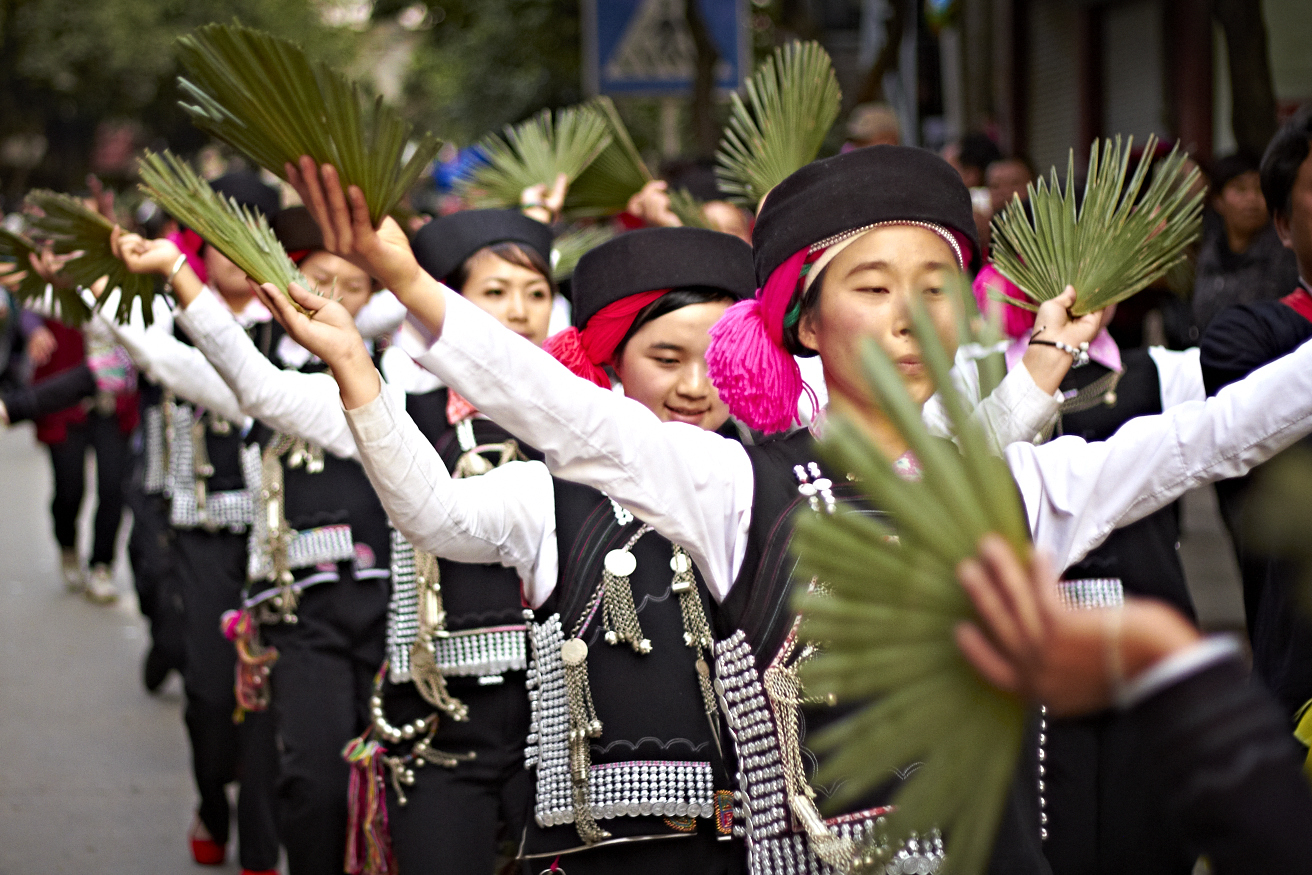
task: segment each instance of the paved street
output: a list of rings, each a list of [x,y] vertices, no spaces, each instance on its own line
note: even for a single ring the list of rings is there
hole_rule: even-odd
[[[180,708],[180,684],[172,677],[159,696],[148,696],[138,679],[145,638],[123,561],[116,578],[125,597],[113,608],[98,607],[64,592],[57,571],[57,555],[47,511],[50,489],[47,459],[27,427],[0,433],[0,739],[6,750],[0,768],[0,875],[45,875],[49,873],[167,875],[175,873],[238,872],[236,865],[203,870],[191,863],[184,838],[194,806]],[[1184,546],[1191,584],[1205,626],[1240,629],[1243,615],[1228,544],[1215,513],[1211,490],[1202,491],[1186,502]]]
[[[239,872],[237,865],[202,869],[191,861],[185,838],[194,806],[181,713],[181,686],[173,676],[157,698],[147,694],[139,681],[145,638],[123,561],[116,578],[125,598],[113,608],[100,607],[64,592],[47,508],[51,491],[47,458],[26,427],[0,433],[0,745],[0,875],[45,875],[49,873],[166,875]]]

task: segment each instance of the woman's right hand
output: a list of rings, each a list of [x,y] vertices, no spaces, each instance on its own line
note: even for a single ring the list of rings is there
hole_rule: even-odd
[[[671,201],[668,191],[668,183],[661,180],[654,180],[644,185],[642,189],[631,197],[626,206],[626,212],[642,220],[646,225],[654,227],[680,227],[683,223],[670,207]]]
[[[350,313],[339,303],[308,291],[294,283],[289,286],[289,295],[305,312],[301,312],[272,284],[258,285],[251,281],[252,290],[294,340],[329,365],[340,386],[344,407],[353,409],[371,401],[381,391],[376,370]]]

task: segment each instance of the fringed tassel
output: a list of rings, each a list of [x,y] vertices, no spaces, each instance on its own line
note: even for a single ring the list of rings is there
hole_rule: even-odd
[[[580,638],[574,637],[562,644],[561,656],[564,667],[570,722],[569,748],[574,824],[581,839],[588,844],[609,838],[610,834],[599,826],[592,812],[590,797],[591,739],[600,737],[603,725],[597,716],[591,694],[587,668],[587,644]]]
[[[798,419],[798,402],[803,390],[803,383],[798,365],[792,355],[770,338],[758,300],[734,303],[710,330],[711,340],[706,355],[708,375],[733,415],[750,426],[769,433],[788,430]]]
[[[395,875],[397,868],[391,846],[386,801],[384,762],[385,749],[378,743],[369,739],[368,729],[363,735],[348,742],[342,752],[343,758],[352,766],[349,786],[347,839],[344,868],[351,875]]]
[[[628,643],[636,653],[645,654],[650,653],[652,648],[650,640],[645,637],[638,618],[629,576],[636,570],[636,559],[632,550],[639,539],[652,530],[650,526],[643,525],[627,542],[623,548],[612,550],[604,557],[602,583],[603,605],[603,624],[606,630],[605,639],[608,644]]]
[[[412,681],[424,699],[456,721],[468,720],[468,708],[464,703],[450,694],[437,660],[434,639],[446,635],[446,620],[440,582],[440,568],[435,555],[415,549],[415,578],[419,596],[419,626],[416,640],[411,649],[410,660]]]
[[[235,675],[235,696],[237,704],[233,716],[234,722],[241,723],[246,713],[266,711],[270,700],[269,679],[272,665],[279,658],[276,648],[263,646],[259,639],[259,625],[247,610],[229,610],[221,616],[221,630],[223,635],[234,644],[238,658]]]
[[[703,605],[697,589],[691,559],[683,548],[675,545],[671,562],[673,573],[672,592],[678,596],[683,620],[685,644],[697,654],[696,667],[704,708],[717,748],[723,752],[721,741],[717,699],[713,685],[708,657],[713,639]]]

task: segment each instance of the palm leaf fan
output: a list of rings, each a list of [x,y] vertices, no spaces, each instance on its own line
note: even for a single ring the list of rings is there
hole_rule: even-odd
[[[611,98],[602,96],[587,104],[605,120],[612,140],[571,185],[566,198],[563,213],[570,218],[583,218],[615,215],[623,211],[631,197],[643,188],[653,177],[640,155]]]
[[[323,63],[311,62],[298,45],[235,23],[206,25],[177,40],[179,55],[188,76],[178,78],[186,99],[179,102],[197,127],[234,146],[263,167],[285,179],[285,166],[308,154],[319,164],[330,163],[338,169],[344,186],[357,185],[362,190],[375,224],[392,211],[434,158],[441,143],[428,132],[412,142],[413,128],[379,98],[371,98],[362,86]]]
[[[1184,171],[1187,155],[1176,146],[1153,170],[1152,161],[1156,139],[1150,136],[1138,164],[1130,174],[1132,137],[1123,145],[1119,136],[1113,141],[1092,143],[1088,174],[1081,198],[1076,199],[1074,151],[1070,151],[1065,186],[1059,182],[1056,170],[1028,187],[1028,204],[1017,197],[992,220],[993,262],[999,271],[1023,290],[1033,303],[1009,301],[1030,309],[1060,294],[1068,284],[1074,286],[1078,296],[1072,312],[1082,316],[1127,298],[1159,278],[1188,256],[1186,251],[1201,229],[1203,193],[1191,191],[1199,170]]]
[[[214,191],[191,167],[170,152],[159,154],[147,152],[138,163],[142,190],[178,221],[194,231],[209,244],[214,246],[257,283],[273,283],[284,295],[288,295],[288,285],[294,282],[309,290],[315,290],[287,255],[265,218]]]
[[[586,104],[557,110],[554,119],[550,110],[544,110],[518,125],[507,126],[503,136],[489,135],[478,146],[485,160],[458,184],[459,193],[474,207],[519,207],[523,190],[540,183],[550,189],[561,172],[572,182],[609,145],[611,137],[605,120]]]
[[[617,234],[616,230],[605,224],[583,226],[564,233],[555,239],[552,250],[552,278],[559,282],[571,276],[581,257],[594,248],[614,238]]]
[[[89,288],[101,278],[107,278],[107,290],[120,289],[120,299],[114,318],[119,324],[128,322],[134,300],[141,299],[143,319],[149,324],[152,320],[152,303],[156,284],[153,276],[133,274],[113,253],[109,242],[114,223],[72,196],[45,190],[35,190],[28,193],[27,200],[42,213],[30,221],[33,237],[49,240],[56,254],[74,256],[62,264],[60,275],[72,288],[55,288],[53,293],[60,310],[60,319],[77,325],[89,318],[91,311],[80,298],[77,288]]]
[[[37,253],[36,245],[24,235],[12,231],[0,225],[0,261],[12,263],[14,271],[25,271],[25,276],[13,290],[16,299],[21,302],[39,299],[45,291],[47,283],[31,266],[30,256]]]
[[[982,431],[948,376],[951,364],[922,308],[913,310],[915,332],[958,435],[959,449],[928,434],[895,366],[871,341],[862,352],[865,372],[876,398],[920,462],[922,476],[914,481],[895,474],[891,461],[851,420],[835,417],[818,449],[827,463],[853,477],[864,501],[887,512],[887,522],[843,506],[834,514],[801,511],[793,544],[800,574],[816,582],[795,598],[803,617],[802,635],[819,646],[821,653],[801,669],[808,698],[832,696],[855,711],[807,742],[824,754],[816,782],[841,781],[829,804],[850,804],[912,763],[924,763],[895,792],[885,840],[858,850],[859,869],[881,872],[904,839],[939,827],[946,837],[946,866],[957,875],[984,872],[1021,747],[1026,710],[1022,702],[987,685],[958,651],[952,634],[956,624],[975,615],[954,574],[958,561],[975,554],[978,539],[996,531],[1027,555],[1028,535],[1017,493],[1004,462],[990,453]]]
[[[818,42],[793,42],[775,49],[745,84],[746,100],[736,94],[732,96],[731,115],[718,149],[716,174],[722,190],[738,203],[754,210],[767,192],[792,173],[814,160],[839,113],[842,96],[830,57]]]

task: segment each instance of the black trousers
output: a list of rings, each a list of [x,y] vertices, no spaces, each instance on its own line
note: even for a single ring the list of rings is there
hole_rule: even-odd
[[[522,875],[612,875],[617,872],[626,875],[663,875],[670,873],[685,875],[740,875],[747,870],[745,846],[741,840],[726,840],[719,837],[707,822],[699,820],[698,832],[689,836],[648,841],[626,842],[563,855],[557,858],[538,858],[522,861]]]
[[[182,588],[185,625],[185,664],[183,675],[186,697],[185,720],[192,748],[193,771],[200,800],[198,815],[214,840],[225,844],[229,836],[231,814],[225,786],[240,781],[237,809],[239,857],[243,869],[262,870],[276,868],[279,856],[274,795],[278,764],[274,717],[268,712],[247,714],[241,723],[234,723],[236,649],[222,634],[219,620],[224,611],[240,607],[246,574],[246,535],[227,532],[210,533],[198,530],[176,530],[177,559]]]
[[[428,764],[414,770],[415,784],[404,788],[407,803],[402,806],[393,786],[388,782],[388,814],[393,847],[400,872],[438,875],[493,872],[499,839],[508,840],[517,848],[532,801],[532,777],[524,766],[524,748],[530,722],[524,671],[506,673],[503,684],[480,687],[476,678],[448,678],[448,690],[469,708],[469,721],[457,722],[440,714],[439,728],[430,745],[439,750],[458,755],[474,754],[474,758],[449,768]],[[420,696],[412,683],[385,687],[385,709],[390,723],[398,725],[432,714],[435,709]],[[405,753],[409,745],[401,745],[389,753]]]
[[[281,753],[277,795],[280,836],[286,850],[290,875],[340,875],[344,870],[349,767],[342,757],[343,746],[366,728],[374,675],[383,661],[385,625],[389,588],[386,580],[353,580],[341,565],[343,580],[310,586],[301,594],[296,623],[264,626],[264,640],[278,649],[279,655],[272,672],[272,699]]]
[[[92,410],[84,424],[68,425],[66,440],[48,446],[54,473],[54,496],[51,507],[56,539],[62,549],[76,546],[76,524],[85,489],[85,461],[88,447],[95,451],[97,471],[97,508],[95,513],[93,546],[90,558],[91,564],[111,564],[114,556],[115,541],[123,510],[123,483],[129,458],[129,438],[121,433],[116,414],[104,415]]]
[[[140,611],[149,623],[152,646],[165,660],[166,664],[181,669],[185,654],[185,624],[181,581],[179,577],[173,531],[169,524],[168,502],[160,495],[146,495],[143,490],[143,469],[139,452],[134,454],[133,471],[125,483],[124,504],[133,513],[133,523],[128,542],[128,554]]]
[[[1158,773],[1137,733],[1135,724],[1113,713],[1078,719],[1049,721],[1046,747],[1045,799],[1049,833],[1043,849],[1055,875],[1188,875],[1193,871],[1196,855],[1189,852],[1164,811],[1164,795],[1152,777]]]

